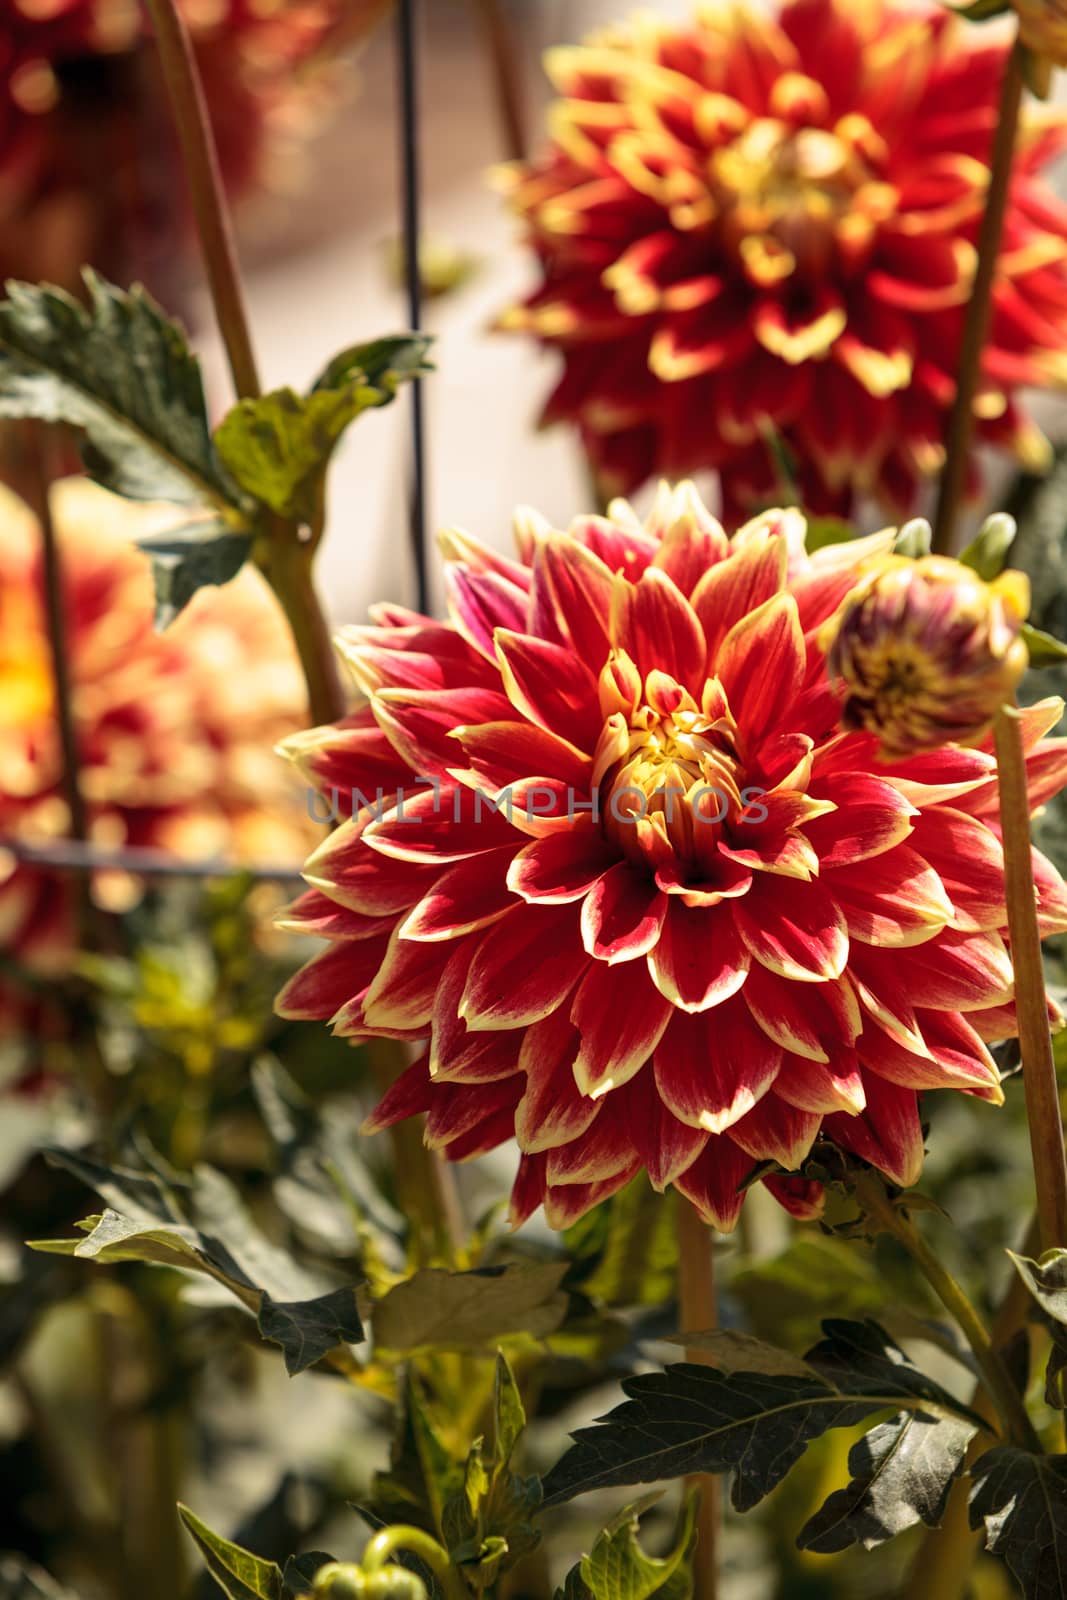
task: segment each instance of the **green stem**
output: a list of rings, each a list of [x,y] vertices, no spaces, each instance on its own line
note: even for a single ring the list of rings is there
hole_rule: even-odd
[[[417,1556],[429,1568],[444,1590],[448,1600],[467,1600],[465,1587],[442,1546],[426,1532],[413,1526],[393,1525],[376,1533],[364,1549],[361,1564],[364,1572],[369,1574],[387,1565],[395,1552],[405,1550]]]
[[[974,430],[974,400],[980,376],[982,355],[990,322],[993,290],[1011,178],[1023,87],[1021,48],[1017,40],[1008,56],[1003,77],[985,206],[978,236],[975,274],[965,314],[954,402],[948,425],[945,465],[940,480],[931,549],[944,555],[953,553],[958,515],[963,498]]]
[[[338,722],[346,713],[346,698],[328,625],[315,587],[313,573],[313,548],[299,541],[296,529],[289,525],[279,525],[263,543],[263,552],[257,559],[287,618],[299,655],[307,687],[312,725],[321,725]]]
[[[677,1211],[679,1312],[682,1333],[708,1332],[718,1325],[712,1238],[710,1230],[691,1203],[679,1196]],[[693,1560],[694,1600],[716,1600],[719,1590],[718,1581],[722,1510],[719,1478],[709,1474],[695,1474],[686,1480],[687,1488],[695,1489],[698,1495],[697,1538]],[[710,1352],[697,1348],[685,1350],[686,1361],[701,1364],[711,1364]]]
[[[853,1181],[855,1195],[866,1214],[906,1249],[941,1302],[954,1318],[972,1351],[986,1387],[1004,1426],[1015,1442],[1028,1451],[1040,1453],[1042,1448],[1019,1393],[979,1314],[961,1286],[929,1247],[906,1211],[905,1204],[891,1199],[882,1180],[872,1172],[857,1175]]]
[[[188,30],[176,0],[146,0],[155,31],[166,86],[189,187],[215,310],[239,399],[258,396],[260,385],[238,266],[233,231],[207,106]]]
[[[1003,706],[994,726],[1000,796],[1000,812],[1004,847],[1007,911],[1026,1107],[1035,1180],[1041,1251],[1067,1245],[1067,1173],[1059,1096],[1049,1025],[1031,852],[1030,813],[1020,712],[1014,706]]]

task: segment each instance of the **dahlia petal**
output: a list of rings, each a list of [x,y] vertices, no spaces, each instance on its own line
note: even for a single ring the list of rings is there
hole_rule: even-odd
[[[471,1032],[458,1013],[466,985],[472,958],[478,943],[477,939],[466,939],[453,949],[437,986],[431,1020],[429,1067],[431,1077],[443,1081],[483,1081],[488,1078],[510,1075],[517,1061],[521,1040],[515,1032]]]
[[[744,739],[755,742],[781,721],[803,680],[806,659],[795,600],[789,595],[777,595],[736,623],[724,637],[713,665],[722,683]]]
[[[743,619],[781,592],[785,586],[788,549],[785,539],[769,535],[763,539],[751,541],[729,558],[710,568],[696,585],[691,597],[691,604],[706,637],[709,666],[718,672],[717,653],[728,632]]]
[[[469,762],[468,769],[460,769],[457,745],[453,745],[450,764],[451,775],[484,785],[496,794],[523,779],[544,777],[568,784],[577,792],[586,792],[590,781],[591,765],[590,759],[567,741],[548,731],[528,723],[509,719],[454,726],[453,737]]]
[[[828,1062],[832,1053],[851,1046],[860,1032],[861,1017],[851,980],[851,967],[849,976],[819,984],[799,984],[780,977],[757,963],[752,967],[741,994],[755,1021],[767,1036],[785,1050],[817,1062]]]
[[[786,1055],[774,1084],[776,1095],[796,1109],[821,1114],[844,1112],[851,1115],[863,1110],[866,1101],[863,1080],[855,1050],[837,1052],[828,1064],[818,1063],[792,1055]]]
[[[462,724],[490,722],[509,717],[513,711],[506,697],[497,690],[473,687],[447,690],[421,690],[391,689],[379,691],[372,697],[371,704],[380,726],[397,752],[408,764],[410,772],[425,778],[446,777],[450,766],[455,763],[456,747],[451,734]]]
[[[438,534],[438,547],[446,560],[478,573],[492,573],[508,581],[526,594],[529,590],[531,577],[528,564],[514,560],[501,554],[461,528],[449,528]],[[447,631],[443,625],[439,625],[443,633]]]
[[[405,788],[396,804],[367,825],[360,839],[374,850],[399,861],[444,864],[475,856],[499,846],[518,841],[505,815],[491,808],[480,795],[469,788],[446,780],[425,787]]]
[[[382,961],[387,941],[379,936],[356,942],[344,941],[332,945],[301,967],[285,985],[274,1003],[278,1016],[293,1020],[320,1020],[333,1018],[349,1000],[367,987]]]
[[[513,1102],[518,1090],[518,1083],[511,1084],[507,1100],[490,1115],[465,1132],[440,1145],[450,1162],[459,1163],[477,1159],[496,1149],[511,1138],[514,1117]]]
[[[823,356],[833,347],[847,325],[847,311],[833,290],[823,289],[816,294],[814,307],[801,314],[794,314],[786,304],[776,300],[765,300],[759,304],[752,318],[752,332],[763,347],[789,365],[798,365]]]
[[[881,855],[903,841],[912,831],[913,819],[921,814],[893,785],[865,773],[841,773],[827,776],[813,788],[813,792],[833,803],[837,810],[815,818],[805,826],[806,837],[817,853],[822,869],[851,865]]]
[[[675,1007],[688,1012],[701,1012],[721,1004],[741,987],[751,966],[751,956],[740,935],[731,910],[727,907],[690,908],[676,896],[672,896],[657,942],[648,955],[649,970],[659,990]]]
[[[574,649],[500,628],[494,638],[496,654],[501,666],[504,687],[510,701],[525,717],[542,728],[561,736],[580,750],[593,750],[602,724],[597,705],[597,682],[586,663],[575,655]]]
[[[1027,758],[1027,789],[1031,813],[1059,793],[1067,783],[1067,739],[1049,739],[1041,741]]]
[[[653,1054],[653,1070],[658,1093],[674,1116],[688,1125],[719,1135],[747,1113],[774,1083],[783,1053],[753,1021],[741,1001],[728,1001],[709,1014],[675,1014]]]
[[[581,1044],[578,1032],[564,1011],[557,1010],[525,1031],[518,1062],[526,1075],[526,1088],[515,1115],[515,1137],[523,1153],[532,1154],[577,1139],[592,1126],[605,1103],[581,1093],[575,1081],[573,1067]]]
[[[611,1104],[603,1104],[599,1115],[584,1133],[564,1143],[555,1144],[547,1150],[546,1176],[550,1186],[599,1183],[609,1180],[622,1171],[632,1174],[640,1162],[639,1153],[631,1146],[625,1121]]]
[[[611,1113],[619,1102],[617,1117],[624,1125],[629,1142],[638,1154],[654,1189],[661,1192],[695,1161],[707,1142],[710,1134],[702,1128],[693,1126],[673,1116],[660,1096],[651,1064],[619,1093],[608,1098],[605,1108]]]
[[[755,958],[770,971],[794,981],[818,983],[840,977],[848,960],[849,942],[845,919],[832,894],[818,882],[801,883],[791,878],[775,878],[771,881],[757,877],[748,895],[732,908],[742,940]]]
[[[760,1100],[756,1107],[730,1129],[730,1137],[755,1160],[771,1160],[789,1171],[799,1168],[806,1159],[819,1132],[823,1120],[820,1115],[802,1111],[787,1105],[772,1090]]]
[[[610,647],[608,624],[614,580],[611,570],[594,554],[566,536],[554,534],[538,540],[534,554],[529,631],[537,636],[572,647],[578,657],[588,662],[600,662],[606,659]]]
[[[802,629],[807,635],[832,615],[856,582],[856,572],[861,563],[891,550],[896,538],[896,530],[889,530],[834,545],[825,546],[808,557],[800,570],[790,576],[790,588],[797,600]]]
[[[392,915],[376,917],[363,915],[347,907],[338,904],[320,891],[312,889],[278,912],[274,920],[274,926],[282,931],[336,940],[361,940],[389,932],[395,919]]]
[[[1045,937],[1064,931],[1067,927],[1067,886],[1058,870],[1041,852],[1034,850],[1032,854],[1032,863],[1038,902],[1038,916],[1040,932]]]
[[[728,543],[724,532],[718,523],[706,518],[701,520],[691,511],[676,518],[666,529],[652,559],[652,565],[661,568],[674,582],[683,595],[691,597],[699,583],[711,568],[724,560],[728,552]]]
[[[574,1067],[575,1079],[582,1093],[598,1098],[632,1078],[651,1056],[672,1015],[672,1008],[651,982],[644,966],[617,968],[595,961],[587,970],[572,1001],[571,1016],[581,1035],[581,1045]]]
[[[850,974],[861,1007],[882,1026],[901,1047],[922,1056],[930,1057],[931,1053],[925,1044],[913,1001],[906,987],[887,963],[867,954],[862,946],[853,946]]]
[[[967,931],[1002,928],[1007,920],[1004,881],[1004,860],[1001,842],[991,830],[979,820],[946,806],[927,809],[916,823],[912,846],[936,873],[954,909],[953,927]]]
[[[667,672],[676,682],[699,690],[704,674],[706,649],[703,631],[693,609],[669,576],[661,568],[648,568],[636,584],[618,576],[613,587],[610,622],[613,647],[626,652],[644,676],[657,669]]]
[[[450,954],[449,950],[435,943],[417,942],[403,938],[398,928],[390,938],[388,947],[364,1001],[364,1020],[371,1029],[424,1030],[431,1020],[435,993]]]
[[[995,793],[995,760],[987,753],[980,750],[946,747],[942,749],[912,756],[898,763],[884,764],[881,773],[903,797],[921,808],[956,800],[963,796],[985,790],[992,776]]]
[[[577,908],[570,906],[517,906],[480,937],[458,1011],[471,1031],[516,1028],[540,1020],[560,1005],[589,964],[580,942]]]
[[[372,798],[394,793],[410,776],[408,768],[376,722],[368,706],[334,726],[306,730],[285,740],[279,751],[295,765],[323,795],[334,792],[345,797],[348,812],[353,791]]]
[[[365,1135],[372,1135],[427,1111],[430,1107],[433,1091],[427,1068],[426,1057],[421,1057],[398,1077],[362,1125],[360,1132]]]
[[[736,1225],[744,1202],[743,1184],[752,1171],[753,1159],[727,1136],[710,1137],[703,1151],[689,1168],[674,1179],[674,1186],[697,1210],[705,1221],[722,1232],[731,1232]]]
[[[511,1134],[514,1110],[521,1092],[521,1073],[508,1078],[474,1085],[458,1084],[433,1084],[425,1129],[425,1143],[430,1149],[448,1150],[451,1159],[469,1158],[473,1152],[467,1145],[461,1158],[455,1150],[457,1143],[478,1130],[479,1153],[494,1148]],[[496,1126],[502,1111],[507,1114],[502,1136],[496,1136]],[[483,1143],[488,1132],[492,1143]]]
[[[826,1118],[823,1127],[824,1135],[883,1172],[894,1183],[906,1189],[917,1182],[923,1166],[923,1140],[916,1093],[871,1073],[864,1075],[868,1101],[865,1110],[854,1117],[839,1113]]]
[[[632,960],[647,953],[656,943],[667,912],[668,899],[646,873],[623,862],[612,867],[597,880],[583,902],[581,913],[582,938],[586,951],[597,960],[611,964]]]
[[[444,570],[445,591],[449,614],[460,634],[486,659],[494,661],[494,633],[499,628],[521,631],[527,625],[528,597],[525,589],[497,573],[471,571],[456,563],[446,563]]]
[[[826,873],[824,880],[844,915],[850,937],[868,945],[897,948],[926,943],[952,922],[955,910],[938,875],[917,850],[903,844],[871,859]]]
[[[768,1175],[761,1180],[764,1186],[787,1212],[799,1221],[817,1221],[825,1208],[826,1192],[823,1185],[813,1180],[775,1175]]]
[[[521,1156],[509,1201],[508,1219],[512,1228],[518,1228],[545,1202],[547,1189],[545,1174],[546,1158],[543,1153],[532,1157]]]
[[[476,857],[465,860],[443,871],[433,886],[411,910],[400,926],[400,937],[407,940],[434,941],[450,940],[496,921],[515,903],[515,896],[507,886],[506,874],[515,853],[515,845],[486,852]]]
[[[593,824],[588,821],[571,829],[549,834],[522,847],[512,862],[508,874],[508,888],[529,902],[563,903],[581,899],[617,860],[616,853]]]
[[[944,1087],[976,1092],[999,1103],[1003,1098],[997,1066],[980,1037],[964,1018],[953,1013],[928,1011],[921,1014],[920,1025],[930,1056],[924,1057],[905,1049],[876,1024],[866,1027],[857,1047],[865,1069],[903,1087],[920,1090]]]
[[[1010,1000],[1013,990],[1012,966],[1002,938],[994,931],[966,933],[948,930],[918,951],[907,949],[894,953],[893,968],[917,1005],[943,1010],[968,1011],[991,1004],[1002,1004]]]
[[[616,1193],[635,1177],[640,1169],[640,1162],[635,1152],[626,1166],[604,1181],[586,1184],[572,1183],[561,1185],[547,1185],[544,1201],[545,1216],[550,1228],[564,1232],[588,1212]]]

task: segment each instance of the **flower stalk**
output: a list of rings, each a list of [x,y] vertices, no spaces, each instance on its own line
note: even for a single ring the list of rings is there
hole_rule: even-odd
[[[975,423],[974,400],[980,376],[982,357],[991,320],[992,295],[1009,192],[1023,89],[1022,48],[1017,39],[1007,58],[1000,96],[985,205],[979,232],[974,280],[966,309],[957,378],[957,386],[946,437],[946,459],[940,481],[933,530],[932,550],[938,554],[952,554],[955,548],[957,519],[963,499]]]
[[[680,1197],[677,1209],[678,1270],[679,1309],[682,1333],[711,1331],[718,1323],[712,1239],[708,1228],[693,1205]],[[719,1590],[718,1579],[722,1517],[721,1486],[718,1478],[708,1474],[696,1474],[687,1479],[686,1487],[697,1491],[697,1538],[693,1561],[693,1583],[696,1600],[716,1600]],[[712,1365],[709,1352],[699,1348],[686,1348],[685,1359],[691,1363]]]
[[[1010,947],[1015,976],[1015,992],[1025,1094],[1036,1189],[1040,1250],[1067,1245],[1067,1168],[1059,1096],[1048,1018],[1031,851],[1030,816],[1020,713],[1016,707],[1006,704],[997,715],[994,731],[998,770]]]

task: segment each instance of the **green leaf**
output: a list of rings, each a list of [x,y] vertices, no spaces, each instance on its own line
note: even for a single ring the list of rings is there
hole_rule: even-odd
[[[1047,632],[1024,622],[1021,629],[1021,635],[1028,649],[1030,668],[1041,668],[1060,665],[1067,660],[1067,645]]]
[[[155,591],[155,619],[157,628],[167,627],[202,586],[226,584],[237,575],[251,552],[253,541],[252,534],[233,530],[219,519],[206,519],[137,540],[139,547],[149,558]]]
[[[409,1366],[391,1448],[389,1470],[375,1473],[373,1495],[374,1512],[388,1522],[414,1523],[437,1536],[440,1530],[445,1506],[462,1487],[463,1468],[446,1447],[434,1425],[414,1374]]]
[[[893,547],[894,553],[916,559],[929,555],[932,541],[932,530],[928,521],[921,518],[913,518],[903,524],[899,530]]]
[[[399,335],[387,336],[345,349],[333,358],[313,383],[312,392],[343,387],[358,376],[366,384],[382,392],[384,404],[393,395],[401,383],[424,375],[432,371],[425,358],[433,342],[432,337],[419,333],[405,333]]]
[[[858,1542],[869,1550],[920,1522],[929,1527],[939,1527],[951,1487],[962,1468],[969,1443],[977,1431],[975,1425],[964,1418],[928,1416],[922,1413],[904,1412],[875,1427],[853,1445],[849,1455],[849,1468],[854,1480],[846,1487],[833,1493],[805,1525],[797,1539],[797,1546],[824,1554],[836,1553]]]
[[[265,1561],[216,1534],[187,1507],[179,1503],[178,1510],[184,1524],[196,1542],[211,1574],[231,1600],[283,1600],[284,1585],[282,1570],[273,1562]]]
[[[363,1335],[353,1287],[331,1285],[267,1240],[253,1225],[234,1187],[222,1175],[206,1167],[198,1168],[192,1184],[169,1182],[159,1174],[109,1168],[63,1150],[46,1151],[49,1162],[69,1170],[108,1201],[110,1208],[92,1222],[87,1238],[33,1242],[31,1248],[108,1263],[137,1261],[202,1273],[222,1285],[256,1316],[261,1336],[281,1345],[289,1374],[299,1373],[341,1343],[359,1343]]]
[[[1067,1456],[1037,1456],[1011,1446],[998,1446],[983,1454],[970,1469],[974,1486],[968,1502],[971,1528],[984,1528],[986,1548],[1001,1557],[1017,1581],[1025,1600],[1060,1600],[1067,1591]]]
[[[805,536],[805,548],[809,556],[822,548],[853,540],[857,535],[857,531],[853,525],[843,519],[831,516],[808,517]]]
[[[1052,1344],[1046,1374],[1045,1398],[1049,1405],[1061,1410],[1067,1408],[1067,1249],[1058,1248],[1044,1253],[1038,1262],[1011,1252],[1007,1252],[1031,1295],[1035,1300],[1052,1335]]]
[[[593,1427],[577,1431],[574,1444],[544,1481],[545,1505],[557,1505],[594,1488],[652,1482],[695,1473],[734,1471],[732,1499],[737,1510],[749,1510],[783,1478],[811,1440],[832,1428],[854,1426],[882,1410],[917,1410],[934,1416],[963,1417],[977,1427],[982,1421],[913,1365],[904,1353],[877,1324],[827,1320],[823,1338],[805,1357],[812,1374],[726,1371],[685,1363],[623,1381],[627,1400]]]
[[[321,1567],[335,1563],[335,1557],[325,1552],[313,1551],[289,1557],[283,1570],[283,1582],[287,1594],[297,1596],[312,1593],[315,1575]]]
[[[683,1346],[687,1349],[700,1349],[709,1351],[716,1370],[726,1373],[734,1372],[757,1373],[773,1376],[788,1375],[808,1377],[814,1375],[814,1370],[805,1360],[742,1331],[733,1329],[719,1329],[695,1334],[675,1334],[667,1336],[666,1342]]]
[[[583,1294],[612,1306],[661,1304],[673,1296],[677,1269],[676,1216],[677,1199],[673,1193],[657,1194],[642,1174],[565,1233],[566,1251],[572,1263],[567,1285],[580,1284]]]
[[[638,1541],[639,1517],[648,1504],[648,1499],[626,1508],[598,1536],[591,1551],[580,1563],[581,1579],[594,1600],[670,1600],[687,1600],[692,1592],[692,1582],[688,1566],[696,1534],[696,1495],[689,1495],[684,1502],[670,1550],[661,1558],[648,1557]]]
[[[494,1380],[494,1460],[501,1465],[506,1465],[526,1424],[526,1416],[521,1397],[509,1364],[502,1352],[498,1352]]]
[[[160,499],[188,505],[212,504],[225,511],[243,507],[235,487],[221,466],[211,439],[199,363],[189,348],[184,332],[140,286],[126,293],[87,269],[88,309],[60,288],[9,281],[8,299],[0,304],[0,417],[31,417],[72,424],[84,431],[83,455],[89,473],[106,487],[134,499]]]
[[[423,1269],[389,1291],[375,1306],[372,1318],[376,1349],[405,1354],[421,1348],[461,1348],[486,1345],[506,1336],[520,1334],[543,1338],[559,1327],[567,1310],[567,1295],[558,1287],[567,1269],[566,1262],[534,1265],[512,1264],[453,1274],[437,1268]]]
[[[991,582],[998,577],[1004,568],[1008,553],[1015,539],[1017,527],[1014,517],[1000,511],[986,518],[976,536],[960,554],[959,559],[962,564],[972,569],[986,582]]]

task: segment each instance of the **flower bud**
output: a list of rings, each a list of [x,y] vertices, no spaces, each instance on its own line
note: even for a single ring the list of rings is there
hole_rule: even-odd
[[[1063,0],[1012,0],[1012,6],[1018,17],[1020,41],[1031,56],[1028,75],[1032,79],[1031,86],[1043,98],[1048,92],[1052,68],[1067,66],[1067,3]]]
[[[1000,706],[1010,698],[1028,662],[1027,648],[1019,632],[1029,607],[1029,583],[1023,574],[1009,570],[989,584],[957,560],[934,555],[915,560],[889,555],[874,563],[825,628],[829,676],[846,690],[841,720],[846,728],[876,733],[885,756],[895,759],[952,742],[973,743],[987,731]]]
[[[314,1579],[313,1592],[318,1600],[427,1600],[426,1587],[417,1574],[397,1565],[387,1565],[370,1572],[355,1564],[330,1563],[318,1569]]]

